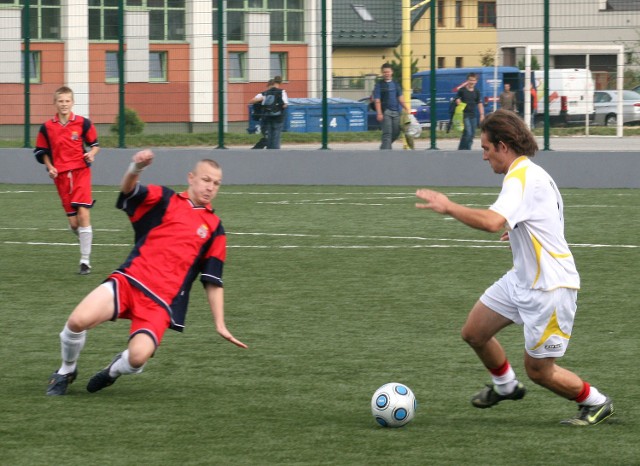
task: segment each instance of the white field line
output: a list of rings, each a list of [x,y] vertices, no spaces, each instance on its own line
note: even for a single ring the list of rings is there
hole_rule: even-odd
[[[409,241],[414,244],[347,245],[326,244],[300,245],[295,244],[275,245],[240,245],[230,244],[228,248],[249,249],[406,249],[429,248],[508,248],[508,243],[496,240],[468,239],[442,238],[434,238],[415,236],[340,235],[322,235],[310,234],[276,233],[246,232],[241,233],[227,232],[228,236],[245,236],[291,238],[343,239],[364,240],[401,241]],[[50,246],[78,246],[78,242],[52,242],[30,241],[3,241],[2,244],[11,245]],[[616,244],[602,244],[574,243],[569,246],[576,248],[604,248],[635,249],[640,248],[640,245]],[[132,243],[94,243],[93,246],[100,247],[132,247]],[[416,244],[420,242],[428,242],[432,244]]]

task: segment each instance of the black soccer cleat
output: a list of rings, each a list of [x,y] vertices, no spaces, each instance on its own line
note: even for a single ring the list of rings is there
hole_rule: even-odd
[[[520,400],[526,395],[526,389],[522,383],[518,383],[513,392],[507,395],[502,395],[496,392],[492,384],[487,384],[487,386],[472,397],[471,402],[473,406],[482,409],[489,408],[505,400]]]
[[[578,405],[578,411],[577,415],[569,419],[561,421],[560,424],[564,425],[579,426],[589,426],[596,425],[607,419],[614,414],[614,407],[611,399],[607,398],[603,404],[594,406]]]
[[[84,263],[80,263],[79,270],[79,275],[87,275],[91,273],[91,266],[88,264]]]
[[[107,367],[100,371],[95,374],[89,381],[86,388],[89,393],[94,393],[107,387],[113,385],[119,376],[113,377],[110,376],[110,369],[114,363],[122,357],[122,353],[118,353]]]
[[[58,396],[65,395],[68,387],[76,378],[78,374],[77,368],[73,372],[66,374],[59,374],[57,371],[52,374],[49,380],[46,395],[51,396]]]

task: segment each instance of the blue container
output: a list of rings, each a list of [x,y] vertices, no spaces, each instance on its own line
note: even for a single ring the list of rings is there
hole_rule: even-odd
[[[289,104],[285,112],[284,131],[305,133],[322,131],[322,98],[289,98]],[[329,132],[367,131],[367,104],[349,99],[337,98],[328,99]],[[261,122],[252,119],[252,105],[248,105],[248,116],[249,122],[247,130],[250,135],[259,132]]]
[[[352,100],[339,98],[329,98],[328,102],[329,132],[338,132],[367,131],[367,104]],[[284,131],[305,133],[322,131],[322,99],[316,98],[290,98],[286,113]]]

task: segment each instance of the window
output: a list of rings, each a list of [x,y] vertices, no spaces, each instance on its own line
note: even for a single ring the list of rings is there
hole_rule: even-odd
[[[481,27],[496,27],[496,3],[494,2],[478,1],[478,25]]]
[[[229,81],[247,81],[246,72],[246,52],[229,52]]]
[[[185,0],[147,0],[147,6],[149,9],[150,35],[149,39],[152,41],[183,41],[185,38]]]
[[[462,6],[463,2],[461,1],[456,1],[455,4],[455,26],[458,27],[462,27],[463,25],[463,18],[462,16],[463,10]]]
[[[445,68],[446,66],[446,62],[445,57],[437,57],[437,68]]]
[[[153,82],[168,82],[167,73],[167,57],[168,53],[165,51],[160,52],[149,52],[149,80]]]
[[[89,38],[91,40],[114,41],[118,40],[118,0],[89,0],[88,4]]]
[[[246,33],[244,25],[245,14],[250,11],[264,11],[270,13],[270,40],[276,42],[302,42],[304,38],[304,19],[303,0],[227,0],[227,39],[231,42],[244,42]],[[219,32],[217,2],[214,0],[212,12],[213,40],[217,41]]]
[[[437,2],[437,26],[440,27],[445,27],[445,17],[444,2],[445,1],[441,0]]]
[[[41,52],[37,51],[31,51],[29,54],[29,83],[41,83]],[[21,72],[22,82],[25,82],[25,64],[24,59],[25,55],[23,51],[22,57],[23,59],[21,63]]]
[[[361,5],[357,5],[351,4],[352,7],[363,21],[374,21],[373,17],[366,7],[366,6]]]
[[[455,60],[455,68],[463,68],[463,57],[456,57]]]
[[[111,52],[107,51],[105,59],[106,59],[105,66],[105,82],[117,82],[119,79],[119,73],[118,52]]]
[[[60,0],[31,0],[29,10],[30,16],[29,33],[31,39],[40,40],[59,40],[61,37],[60,25],[61,17],[61,7]],[[24,5],[25,0],[2,0],[0,4]],[[24,25],[25,8],[22,8],[22,24]]]
[[[287,53],[270,53],[270,76],[281,76],[284,81],[288,80],[287,71]]]

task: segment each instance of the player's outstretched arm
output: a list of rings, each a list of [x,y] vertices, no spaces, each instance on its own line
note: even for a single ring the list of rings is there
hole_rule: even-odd
[[[121,184],[121,191],[124,193],[130,193],[134,189],[139,178],[140,173],[148,166],[152,163],[154,156],[153,151],[146,149],[138,152],[132,157],[132,161],[124,175]]]
[[[209,304],[211,309],[217,332],[225,339],[239,347],[244,348],[248,348],[248,346],[234,337],[226,327],[224,320],[224,289],[208,282],[205,287]]]
[[[416,207],[420,209],[429,209],[439,213],[449,215],[459,221],[471,227],[482,230],[494,233],[505,229],[506,219],[496,212],[488,209],[476,209],[461,205],[450,200],[444,194],[434,191],[426,189],[418,189],[415,196],[424,201],[424,203],[416,203]]]

